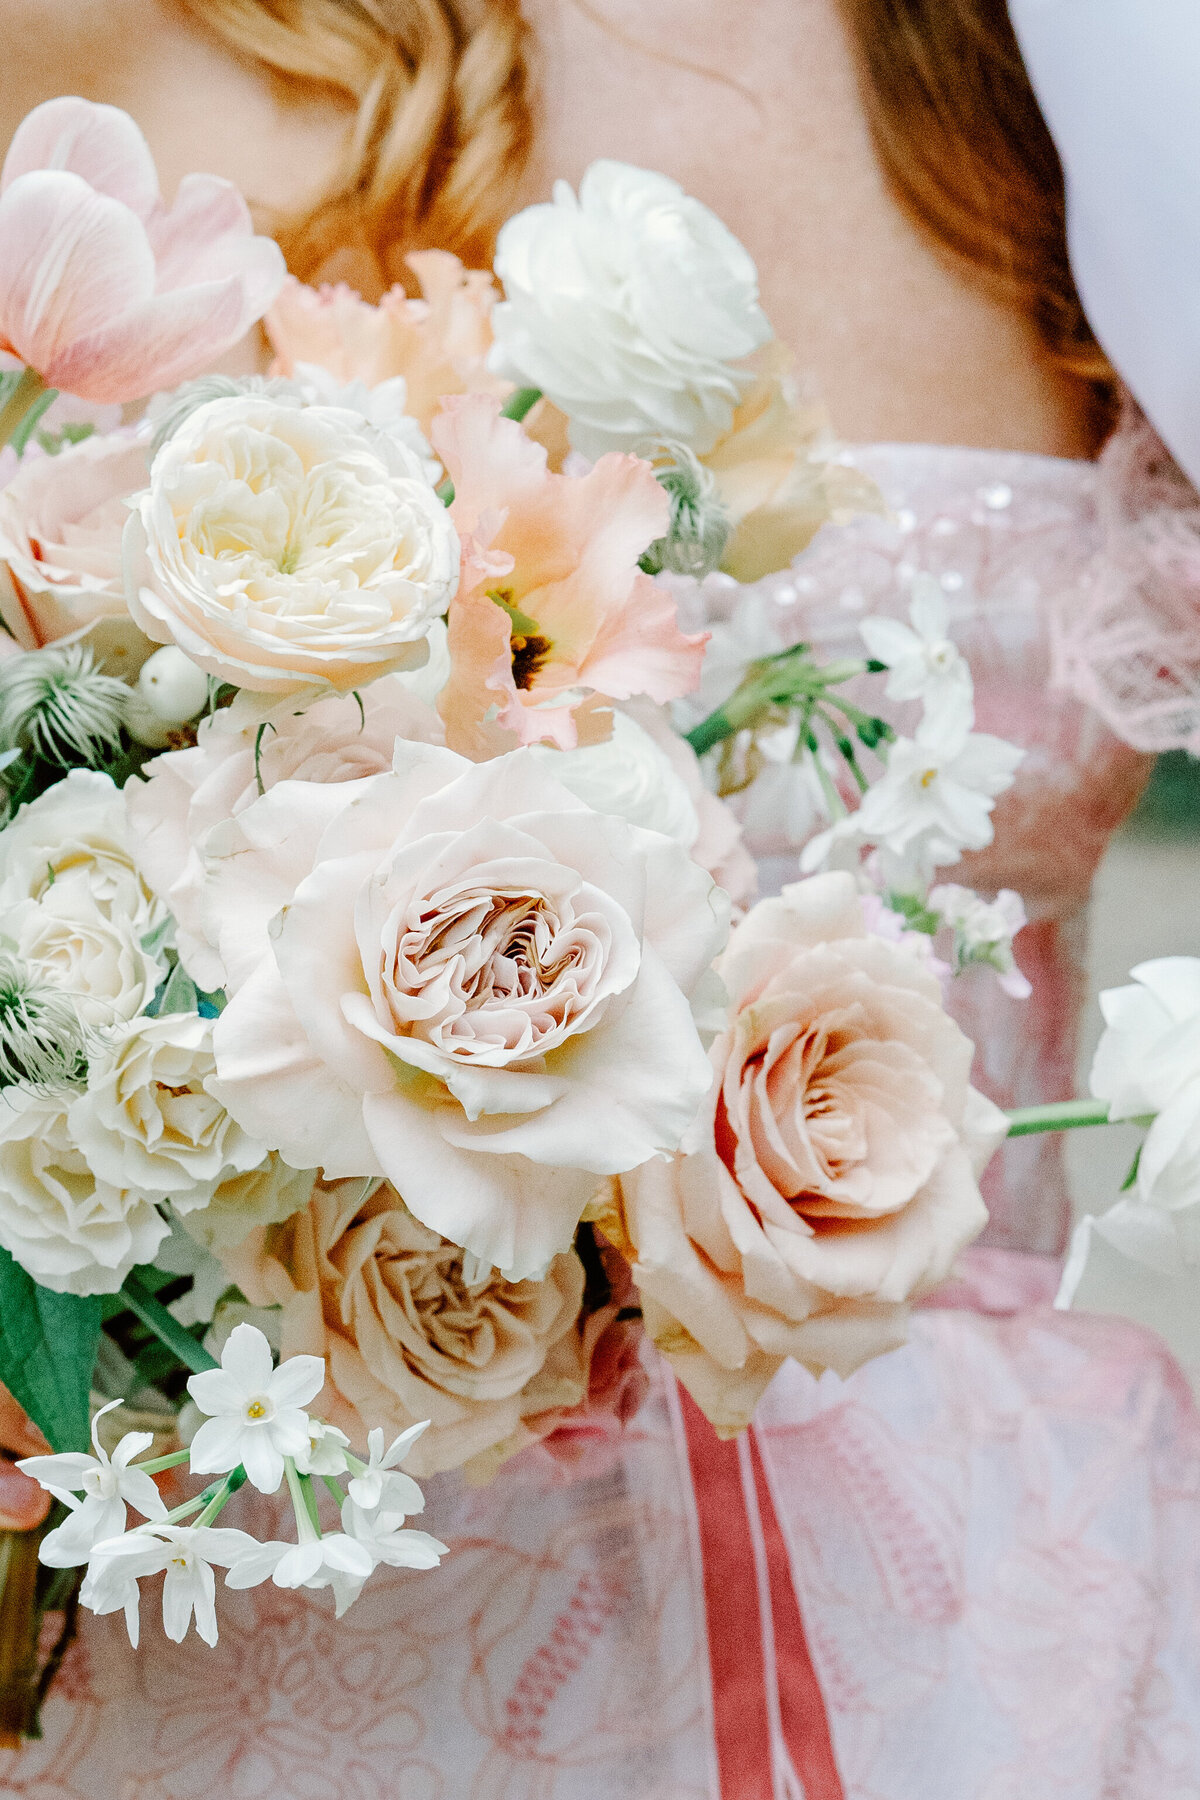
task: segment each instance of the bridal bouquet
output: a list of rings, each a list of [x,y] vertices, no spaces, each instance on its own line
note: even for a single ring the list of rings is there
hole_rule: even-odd
[[[424,1507],[416,1478],[455,1468],[482,1480],[524,1448],[577,1463],[628,1423],[644,1395],[643,1334],[658,1344],[719,1430],[738,1431],[784,1358],[843,1372],[901,1340],[908,1304],[937,1284],[986,1219],[976,1177],[1009,1122],[969,1086],[972,1046],[943,1010],[950,972],[978,962],[1016,992],[1020,903],[936,881],[966,849],[983,846],[1021,753],[974,730],[971,681],[936,592],[915,590],[911,623],[867,621],[862,657],[822,667],[803,644],[753,662],[689,731],[667,710],[699,687],[707,640],[680,627],[671,581],[784,567],[824,521],[879,499],[836,454],[818,409],[802,402],[758,304],[754,265],[717,219],[665,178],[608,162],[508,223],[491,277],[432,250],[410,259],[420,296],[302,288],[225,182],[190,176],[167,209],[144,142],[123,113],[66,98],[36,109],[16,134],[0,179],[0,477],[0,1087],[0,1428],[21,1462],[0,1465],[0,1511],[37,1531],[8,1533],[0,1621],[0,1697],[34,1667],[39,1612],[81,1600],[138,1628],[140,1582],[161,1572],[165,1630],[216,1640],[215,1582],[332,1588],[339,1615],[380,1565],[431,1569],[446,1547],[406,1522]],[[717,765],[783,721],[826,812],[802,879],[761,902]],[[267,1542],[235,1523],[241,1485],[291,1498],[292,1523]],[[238,380],[210,370],[259,318],[274,348],[271,375]],[[899,739],[878,710],[886,699],[919,703],[921,724]]]

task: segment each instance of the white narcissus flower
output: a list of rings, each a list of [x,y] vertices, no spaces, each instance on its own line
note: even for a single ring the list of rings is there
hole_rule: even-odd
[[[127,1502],[148,1519],[161,1519],[167,1511],[152,1477],[132,1464],[132,1459],[151,1446],[154,1434],[146,1432],[125,1433],[110,1458],[98,1436],[99,1419],[123,1403],[117,1399],[100,1409],[91,1421],[92,1454],[68,1452],[21,1459],[16,1466],[70,1509],[71,1516],[42,1540],[38,1559],[46,1566],[58,1568],[76,1567],[86,1563],[96,1543],[125,1531]]]
[[[1200,958],[1170,957],[1141,963],[1131,970],[1132,984],[1101,993],[1100,1004],[1106,1025],[1094,1058],[1090,1078],[1092,1095],[1107,1101],[1112,1119],[1153,1118],[1138,1161],[1137,1193],[1145,1203],[1178,1213],[1200,1204]]]
[[[862,620],[859,630],[870,656],[886,664],[889,671],[885,692],[888,698],[897,702],[917,700],[935,701],[958,688],[970,699],[973,686],[968,664],[949,637],[949,609],[944,592],[933,578],[921,575],[914,583],[910,610],[911,628],[891,618],[873,617]]]
[[[1015,964],[1012,941],[1028,922],[1020,895],[1009,889],[1001,889],[993,902],[987,902],[971,889],[955,884],[943,884],[931,889],[927,903],[954,932],[954,965],[960,970],[971,964],[985,964],[999,973],[1001,989],[1014,998],[1027,999],[1032,991],[1031,984]]]
[[[188,1013],[139,1018],[124,1027],[89,1065],[87,1090],[71,1103],[68,1117],[77,1142],[95,1175],[118,1186],[142,1188],[152,1196],[170,1196],[178,1213],[205,1206],[222,1176],[259,1169],[267,1148],[247,1135],[231,1118],[209,1089],[216,1072],[211,1046],[213,1021]]]
[[[398,742],[393,773],[339,786],[284,780],[210,838],[205,915],[229,980],[229,1001],[214,1029],[220,1096],[233,1116],[296,1167],[322,1165],[329,1178],[384,1174],[420,1221],[515,1281],[539,1273],[567,1245],[600,1175],[619,1172],[678,1145],[704,1098],[710,1076],[691,1007],[727,930],[728,900],[674,841],[587,809],[526,751],[478,765],[431,745]]]
[[[225,1584],[234,1590],[254,1587],[269,1579],[281,1589],[333,1589],[337,1616],[339,1620],[358,1597],[364,1583],[377,1564],[370,1550],[342,1532],[318,1534],[315,1529],[298,1522],[303,1535],[296,1545],[276,1540],[255,1544],[230,1570]]]
[[[738,365],[771,338],[771,330],[759,304],[757,272],[751,256],[714,214],[667,177],[612,160],[598,160],[586,171],[577,198],[566,182],[555,183],[553,202],[531,206],[508,221],[499,235],[494,265],[506,297],[492,312],[496,343],[489,366],[512,381],[539,388],[568,416],[573,447],[593,459],[611,449],[633,449],[646,437],[676,439],[701,456],[729,431],[749,378]]]
[[[325,1381],[324,1359],[305,1355],[292,1357],[275,1368],[269,1342],[260,1330],[244,1322],[235,1328],[222,1351],[221,1368],[190,1376],[187,1389],[200,1410],[208,1416],[191,1443],[191,1467],[194,1473],[226,1473],[243,1464],[249,1481],[263,1493],[276,1493],[284,1477],[284,1458],[305,1454],[310,1444],[309,1419],[302,1407],[317,1394]]]
[[[258,1545],[242,1531],[200,1526],[161,1524],[143,1527],[95,1546],[80,1593],[81,1602],[98,1616],[124,1610],[131,1645],[137,1646],[139,1635],[139,1580],[165,1571],[162,1599],[164,1631],[173,1642],[182,1642],[194,1615],[198,1635],[212,1647],[218,1642],[213,1566],[234,1567]]]
[[[992,814],[996,798],[1011,786],[1025,752],[1005,740],[970,730],[970,712],[953,703],[943,712],[929,714],[914,739],[899,737],[891,746],[884,775],[866,791],[857,810],[805,846],[800,865],[806,873],[820,868],[837,842],[876,846],[889,886],[900,891],[919,891],[926,886],[935,868],[957,862],[964,851],[984,849],[993,839]]]
[[[389,1511],[414,1514],[424,1510],[424,1497],[418,1484],[408,1475],[398,1472],[400,1465],[413,1445],[424,1433],[431,1421],[426,1420],[415,1424],[399,1435],[385,1451],[383,1431],[374,1427],[368,1434],[368,1465],[348,1483],[349,1496],[358,1507],[369,1510],[378,1508],[386,1495]]]
[[[427,659],[427,634],[457,591],[460,553],[456,531],[416,455],[353,412],[261,394],[209,401],[192,413],[157,453],[148,486],[126,528],[124,551],[129,608],[138,625],[156,642],[175,643],[207,674],[259,693],[348,692],[390,671],[419,668]]]
[[[346,1471],[348,1464],[346,1452],[349,1448],[350,1440],[341,1430],[311,1416],[308,1423],[309,1443],[303,1452],[297,1453],[294,1460],[300,1474],[336,1477]]]
[[[348,1497],[342,1508],[343,1527],[348,1538],[368,1551],[374,1564],[421,1569],[430,1569],[439,1565],[441,1556],[448,1553],[447,1545],[424,1531],[403,1529],[405,1514],[386,1505],[378,1509],[362,1507]]]

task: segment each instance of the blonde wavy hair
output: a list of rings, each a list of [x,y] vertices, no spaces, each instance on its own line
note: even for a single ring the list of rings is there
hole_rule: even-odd
[[[403,256],[412,249],[431,246],[454,251],[473,268],[490,264],[497,229],[512,207],[514,187],[528,160],[533,134],[527,57],[528,35],[517,0],[489,0],[468,12],[460,0],[176,0],[185,13],[239,57],[254,61],[290,86],[343,99],[353,111],[354,124],[343,168],[328,195],[306,217],[270,222],[293,271],[304,280],[314,278],[336,252],[367,251],[379,271],[380,285],[405,278]]]

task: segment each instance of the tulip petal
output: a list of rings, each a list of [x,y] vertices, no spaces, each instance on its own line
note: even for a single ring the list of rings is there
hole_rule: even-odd
[[[160,204],[160,192],[153,158],[143,135],[131,117],[119,108],[92,103],[77,97],[62,96],[34,108],[21,123],[13,137],[0,176],[0,194],[7,190],[15,180],[35,171],[67,171],[82,177],[91,188],[124,204],[144,222]]]
[[[201,272],[206,284],[235,276],[242,284],[243,332],[266,312],[276,297],[287,273],[281,249],[272,239],[255,236],[252,219],[243,196],[232,183],[213,175],[191,174],[182,180],[170,210],[157,213],[146,229],[157,267],[157,291],[161,294],[194,284]]]
[[[240,279],[231,277],[222,282],[204,283],[142,298],[119,313],[106,307],[103,326],[64,345],[50,375],[55,385],[82,398],[101,403],[113,403],[175,385],[204,371],[243,334],[244,306]]]
[[[79,366],[78,341],[103,332],[115,315],[133,313],[154,295],[154,261],[143,228],[133,213],[119,202],[94,192],[79,175],[61,172],[33,172],[18,179],[0,198],[0,333],[3,343],[53,385],[94,398],[64,378],[64,369]],[[140,346],[144,363],[147,347],[144,326]]]

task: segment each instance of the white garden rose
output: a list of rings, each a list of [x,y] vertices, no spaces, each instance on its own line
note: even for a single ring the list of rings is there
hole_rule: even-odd
[[[130,1269],[152,1259],[169,1226],[138,1185],[112,1185],[96,1177],[76,1140],[68,1115],[68,1096],[39,1094],[19,1087],[9,1087],[0,1099],[0,1244],[38,1283],[55,1291],[83,1295],[117,1292]]]
[[[594,810],[626,819],[630,824],[661,832],[689,850],[701,835],[697,810],[686,786],[664,752],[633,718],[618,710],[613,713],[613,732],[607,741],[564,751],[549,745],[536,745],[531,751],[558,780]]]
[[[187,1212],[182,1225],[195,1241],[218,1254],[241,1244],[255,1229],[283,1222],[309,1204],[317,1177],[317,1170],[294,1170],[273,1151],[252,1169],[225,1174],[202,1209]]]
[[[437,746],[399,741],[393,772],[341,785],[284,780],[208,838],[207,926],[228,977],[229,1001],[213,1029],[219,1094],[236,1120],[297,1167],[323,1166],[328,1177],[386,1175],[422,1222],[517,1281],[536,1272],[567,1247],[600,1175],[626,1170],[679,1144],[708,1088],[709,1070],[690,1008],[726,932],[727,900],[678,844],[588,809],[526,751],[478,765]]]
[[[13,946],[22,964],[38,978],[69,994],[82,1025],[91,1033],[104,1033],[135,1018],[149,1005],[166,970],[160,959],[146,951],[130,921],[106,916],[82,880],[56,882],[37,900],[24,899],[0,911],[0,938]]]
[[[1106,1027],[1097,1048],[1090,1075],[1091,1093],[1107,1103],[1113,1120],[1153,1118],[1138,1160],[1136,1187],[1139,1200],[1177,1214],[1200,1216],[1200,1143],[1200,958],[1177,956],[1143,962],[1131,970],[1131,984],[1101,993],[1100,1004]]]
[[[749,254],[716,216],[669,178],[619,162],[600,159],[585,172],[577,198],[566,182],[556,183],[552,202],[530,206],[509,221],[499,235],[495,264],[506,298],[492,312],[496,343],[489,364],[497,374],[543,391],[568,417],[572,447],[593,458],[611,449],[632,449],[646,438],[679,440],[701,456],[729,431],[750,378],[739,365],[772,336],[759,302],[757,271]]]
[[[389,671],[418,668],[427,658],[426,636],[457,590],[460,552],[455,530],[417,455],[352,411],[276,396],[246,395],[209,401],[191,414],[155,456],[149,485],[125,529],[125,566],[130,611],[146,633],[160,643],[174,642],[205,672],[242,688],[281,694],[325,688],[348,692]]]
[[[86,1091],[71,1103],[68,1115],[71,1130],[94,1175],[118,1187],[140,1187],[149,1195],[170,1197],[177,1212],[184,1213],[206,1205],[223,1173],[242,1174],[261,1165],[267,1149],[237,1126],[209,1089],[216,1072],[212,1049],[212,1021],[191,1013],[136,1019],[90,1061]]]
[[[0,910],[23,898],[39,899],[54,887],[84,888],[107,918],[127,924],[137,938],[149,933],[166,918],[166,911],[140,876],[134,861],[123,795],[107,775],[87,770],[74,770],[21,810],[0,835]]]

